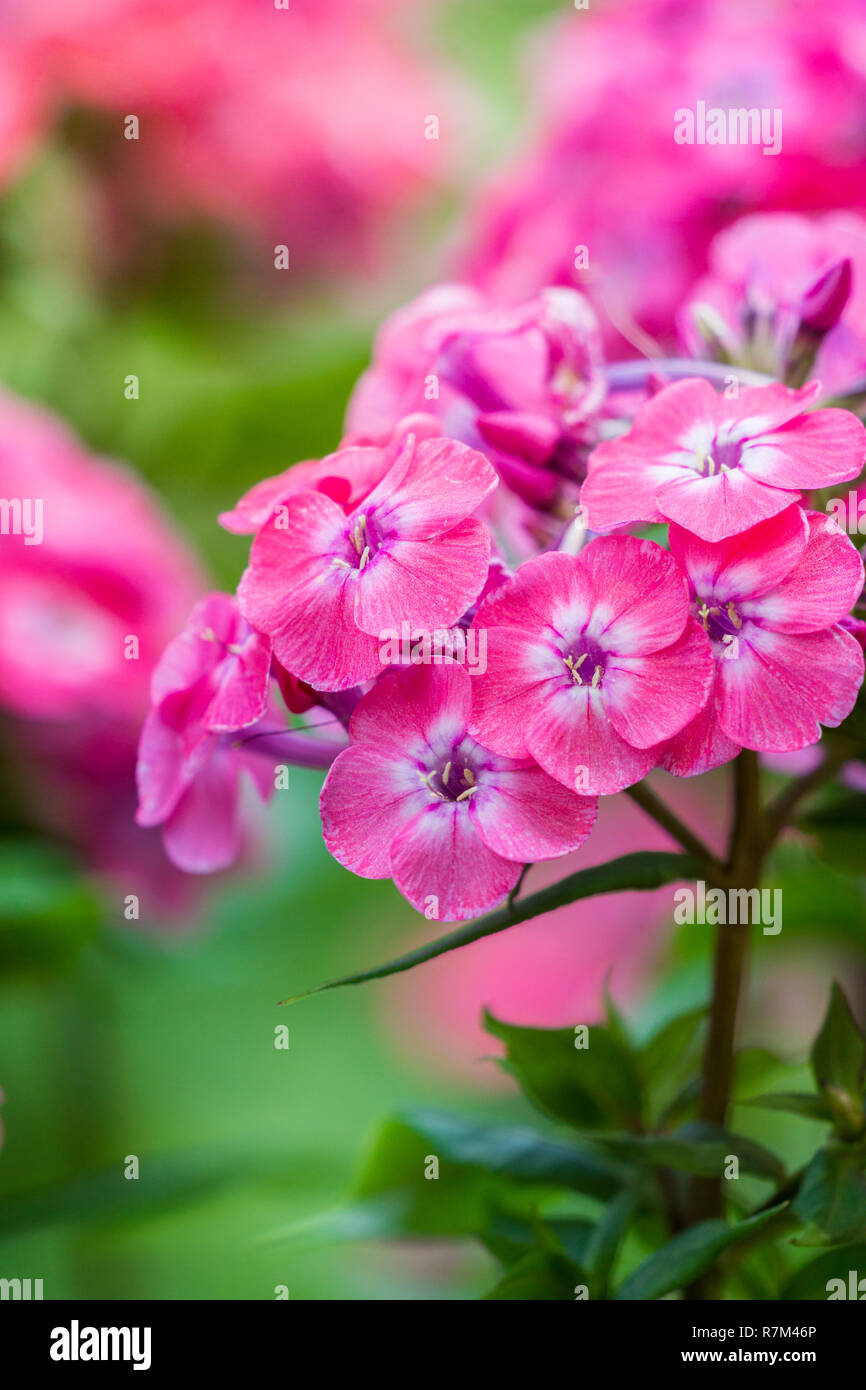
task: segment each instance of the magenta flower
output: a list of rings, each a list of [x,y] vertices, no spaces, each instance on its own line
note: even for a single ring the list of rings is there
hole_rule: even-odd
[[[805,491],[857,478],[866,459],[866,429],[848,410],[828,409],[805,413],[821,390],[818,382],[797,391],[776,384],[744,390],[733,400],[718,395],[706,381],[689,377],[664,388],[641,407],[628,434],[602,444],[592,453],[581,499],[590,529],[604,531],[635,522],[675,522],[708,541],[721,541],[783,511]]]
[[[323,492],[303,491],[289,495],[257,535],[238,593],[241,610],[255,627],[271,636],[276,657],[291,674],[323,691],[343,690],[371,679],[381,672],[379,635],[404,623],[431,630],[451,626],[477,597],[487,580],[491,540],[481,522],[472,515],[498,482],[493,468],[482,455],[449,439],[418,440],[411,434],[385,476],[360,505],[347,512]]]
[[[496,755],[469,735],[471,699],[478,683],[461,666],[453,665],[392,670],[360,701],[350,723],[351,745],[334,761],[323,786],[320,803],[325,843],[338,862],[363,878],[393,878],[398,890],[415,908],[434,920],[462,920],[476,916],[499,904],[516,885],[524,862],[558,857],[583,844],[597,816],[595,800],[567,792],[528,759],[517,760]]]
[[[866,377],[866,335],[862,327],[866,310],[866,219],[852,212],[834,213],[813,220],[787,211],[744,217],[716,236],[708,251],[709,271],[695,286],[678,317],[680,336],[695,356],[706,356],[707,337],[733,359],[781,378],[803,322],[813,332],[818,349],[813,374],[822,381],[825,395],[840,395],[862,386]]]
[[[800,749],[819,740],[822,724],[835,727],[851,712],[863,679],[865,657],[857,640],[840,625],[863,588],[864,570],[860,554],[831,518],[793,506],[739,536],[712,545],[675,526],[671,528],[671,549],[689,576],[693,609],[707,632],[716,662],[712,696],[699,716],[672,741],[659,760],[675,775],[693,776],[732,758],[743,747],[776,754]]]
[[[707,638],[689,611],[685,579],[672,557],[654,542],[625,537],[595,540],[576,557],[550,552],[524,564],[515,577],[482,604],[473,625],[487,629],[487,671],[475,678],[472,732],[484,745],[510,757],[532,756],[544,770],[568,787],[591,794],[611,794],[640,780],[656,762],[656,747],[696,716],[708,697],[713,663]]]
[[[587,451],[595,441],[594,422],[605,395],[598,324],[588,301],[574,290],[551,289],[516,307],[498,308],[468,286],[443,284],[435,287],[387,319],[377,338],[373,363],[356,386],[347,414],[348,437],[359,443],[385,443],[400,420],[413,412],[431,412],[441,420],[443,433],[485,453],[508,489],[533,507],[548,508],[583,475]]]
[[[149,827],[162,824],[165,850],[174,865],[191,873],[209,873],[225,867],[235,859],[239,845],[238,805],[241,772],[248,771],[263,799],[273,787],[272,766],[240,748],[226,735],[259,722],[268,710],[270,641],[250,628],[239,612],[233,597],[212,592],[195,605],[185,630],[168,645],[151,678],[153,707],[142,729],[136,773],[139,793],[138,825]]]

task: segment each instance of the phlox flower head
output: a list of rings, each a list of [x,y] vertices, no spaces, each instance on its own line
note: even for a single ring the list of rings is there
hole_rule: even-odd
[[[860,554],[831,518],[793,506],[744,533],[712,544],[674,525],[670,532],[671,549],[688,575],[692,609],[709,637],[716,663],[712,694],[703,711],[662,751],[660,764],[677,775],[695,775],[730,759],[743,747],[770,753],[792,752],[817,742],[823,725],[837,727],[853,708],[864,674],[863,648],[841,624],[862,590],[864,573]]]
[[[854,479],[861,473],[866,455],[866,429],[853,413],[839,409],[808,410],[821,390],[818,382],[796,391],[777,384],[743,390],[732,398],[717,393],[705,380],[689,378],[665,387],[640,408],[628,433],[603,443],[592,453],[581,498],[589,528],[603,532],[634,522],[674,522],[712,543],[737,534],[784,510],[805,491]]]
[[[480,607],[473,623],[487,632],[487,670],[475,678],[472,731],[483,744],[508,757],[530,757],[565,786],[589,794],[612,794],[640,780],[656,763],[656,746],[688,723],[702,707],[709,694],[713,665],[707,637],[689,610],[685,579],[674,559],[656,543],[628,536],[595,539],[576,557],[554,551],[528,562]]]
[[[470,735],[471,704],[477,680],[456,664],[389,670],[357,706],[350,723],[351,744],[335,760],[324,782],[320,803],[325,843],[338,862],[364,878],[393,878],[398,889],[415,908],[434,920],[460,920],[475,917],[500,903],[517,884],[523,863],[558,857],[580,846],[589,834],[597,813],[594,799],[573,794],[554,781],[529,758],[515,759],[495,754]]]
[[[381,673],[380,635],[405,623],[431,630],[450,626],[466,611],[488,581],[491,539],[474,513],[497,484],[496,472],[481,454],[448,438],[418,439],[411,433],[379,483],[356,506],[348,496],[343,506],[324,491],[304,490],[290,494],[274,511],[253,541],[249,564],[238,589],[241,611],[259,631],[269,634],[277,660],[297,678],[323,691],[346,690]]]
[[[230,735],[260,722],[269,708],[270,641],[252,630],[229,595],[211,593],[195,605],[185,630],[168,645],[152,676],[152,708],[142,729],[136,773],[139,793],[138,824],[146,827],[162,825],[165,850],[173,864],[191,873],[208,873],[227,866],[236,856],[239,845],[238,809],[241,772],[248,771],[263,798],[273,787],[272,767],[266,762],[238,747]]]

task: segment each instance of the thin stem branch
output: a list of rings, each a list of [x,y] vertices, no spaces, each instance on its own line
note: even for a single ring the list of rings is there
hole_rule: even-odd
[[[765,812],[766,833],[770,845],[790,821],[792,813],[802,801],[827,781],[831,779],[851,755],[850,750],[843,746],[837,746],[830,749],[821,763],[809,773],[790,783],[770,802]]]
[[[722,866],[718,858],[713,852],[679,817],[646,783],[640,783],[626,789],[626,794],[638,805],[678,843],[689,853],[706,862],[708,869],[715,872],[720,871]]]
[[[327,769],[342,750],[349,746],[345,740],[314,736],[298,730],[284,730],[238,735],[232,742],[246,751],[298,766],[317,769]]]

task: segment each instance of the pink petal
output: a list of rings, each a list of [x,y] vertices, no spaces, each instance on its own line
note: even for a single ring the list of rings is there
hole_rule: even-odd
[[[572,681],[559,654],[547,643],[535,636],[516,628],[494,626],[486,629],[487,665],[484,673],[471,677],[472,711],[470,730],[482,745],[506,756],[520,758],[527,756],[526,732],[530,722],[536,715],[543,716],[548,701],[559,684],[571,687]]]
[[[742,615],[760,618],[761,624],[779,632],[805,633],[825,628],[846,616],[863,590],[864,568],[860,553],[832,518],[822,513],[810,513],[807,522],[809,542],[797,564],[780,584],[755,602],[741,604]]]
[[[723,730],[732,740],[762,752],[789,752],[815,742],[820,736],[820,723],[835,727],[851,712],[863,679],[864,656],[857,642],[839,627],[801,635],[790,635],[764,630],[750,622],[740,637],[738,658],[719,662],[719,719]]]
[[[440,802],[420,813],[397,837],[392,847],[392,872],[397,888],[418,911],[428,913],[432,919],[443,921],[466,920],[480,915],[498,905],[518,882],[521,864],[503,858],[489,849],[480,836],[470,816],[468,804]]]
[[[403,621],[431,629],[448,626],[462,616],[479,595],[487,580],[490,555],[490,537],[482,523],[474,518],[468,518],[430,540],[399,539],[390,541],[358,575],[355,618],[360,629],[379,638],[387,628],[399,630]]]
[[[806,515],[800,507],[795,505],[744,532],[715,543],[704,540],[675,524],[670,527],[670,545],[672,553],[688,573],[694,592],[705,602],[715,598],[724,603],[752,598],[765,593],[781,583],[791,572],[805,551],[809,533]]]
[[[740,745],[734,742],[722,731],[718,718],[716,680],[714,676],[713,688],[706,703],[696,717],[658,751],[658,764],[672,775],[680,777],[692,777],[709,771],[730,761],[740,752]]]
[[[866,460],[866,430],[860,420],[846,409],[819,409],[796,419],[783,428],[762,434],[744,453],[743,466],[751,476],[776,487],[810,490],[851,480],[859,476]]]
[[[515,575],[491,594],[480,606],[473,624],[475,628],[505,626],[539,634],[549,627],[561,634],[580,631],[592,615],[594,595],[587,568],[578,563],[577,558],[558,552],[549,552],[524,563]]]
[[[369,744],[355,744],[344,750],[331,766],[322,788],[320,802],[324,841],[331,854],[347,869],[365,878],[386,878],[390,876],[391,845],[396,836],[431,800],[431,795],[421,783],[419,771],[408,760],[389,757]]]
[[[750,438],[778,429],[791,421],[803,416],[808,409],[820,397],[822,385],[818,382],[812,382],[801,388],[791,388],[779,383],[744,389],[735,402],[727,402],[724,397],[720,397],[719,422],[728,422],[740,438]]]
[[[606,651],[627,654],[647,654],[669,645],[680,637],[687,621],[689,600],[686,576],[671,555],[656,543],[628,536],[597,538],[580,552],[576,562],[588,573],[595,597],[590,632]]]
[[[470,800],[470,815],[487,847],[504,858],[524,863],[554,858],[577,848],[586,840],[595,822],[598,805],[594,797],[580,796],[568,790],[535,765],[522,766],[502,759],[495,769],[495,786],[480,785],[478,793]]]
[[[675,522],[706,540],[716,542],[743,531],[781,512],[799,499],[800,493],[773,486],[766,486],[743,468],[738,467],[709,477],[697,474],[685,475],[661,487],[658,494],[658,505],[665,519]]]
[[[473,680],[462,666],[451,662],[438,666],[414,666],[389,670],[357,705],[350,722],[350,733],[353,740],[379,746],[402,756],[411,757],[417,752],[463,736],[468,724]]]
[[[391,526],[403,540],[425,539],[451,529],[474,512],[497,485],[498,479],[495,471],[485,456],[449,438],[435,438],[419,441],[411,434],[397,459],[382,481],[364,502],[365,509],[375,513],[380,526],[386,529]]]
[[[671,737],[693,718],[706,703],[712,685],[714,662],[710,643],[704,630],[694,619],[689,619],[683,636],[671,646],[647,656],[618,656],[608,662],[601,687],[606,711],[613,727],[632,747],[647,749]]]
[[[623,740],[610,721],[605,710],[600,690],[573,685],[552,694],[545,702],[543,709],[533,716],[527,731],[526,742],[530,753],[545,771],[569,788],[590,795],[612,794],[642,779],[655,763],[653,750],[637,750]]]
[[[216,753],[201,770],[184,795],[163,829],[163,843],[167,856],[175,866],[188,873],[207,874],[228,867],[237,857],[239,845],[239,831],[237,813],[238,791],[238,767],[232,763],[230,755]]]
[[[271,656],[271,639],[251,630],[238,646],[238,650],[223,661],[216,674],[217,688],[206,712],[205,725],[211,731],[240,729],[258,721],[264,713],[268,703]]]
[[[603,443],[590,455],[586,480],[581,487],[580,499],[589,529],[598,532],[605,532],[620,526],[639,522],[659,523],[664,521],[656,500],[660,487],[683,476],[684,469],[680,464],[661,463],[647,457],[627,441],[614,440]]]

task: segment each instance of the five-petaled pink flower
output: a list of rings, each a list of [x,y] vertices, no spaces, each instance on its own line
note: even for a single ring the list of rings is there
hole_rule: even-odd
[[[475,677],[472,732],[487,746],[508,757],[530,756],[564,785],[589,794],[611,794],[640,780],[656,763],[656,748],[695,717],[708,697],[713,669],[709,642],[697,621],[690,616],[686,580],[671,556],[656,543],[627,536],[596,539],[576,557],[550,552],[524,564],[515,576],[481,605],[473,624],[487,630],[487,671]]]
[[[342,865],[365,878],[393,878],[398,889],[416,909],[438,920],[462,920],[477,916],[501,902],[517,884],[523,863],[559,857],[584,843],[597,816],[595,799],[569,793],[529,759],[516,760],[493,753],[469,736],[471,702],[478,683],[460,665],[435,666],[388,671],[358,705],[350,722],[351,745],[336,758],[325,780],[320,800],[325,844]]]
[[[197,603],[183,632],[169,644],[153,673],[151,691],[153,706],[142,729],[136,773],[139,793],[138,825],[149,827],[162,824],[165,852],[176,866],[192,873],[209,873],[228,866],[236,856],[239,845],[238,805],[241,771],[248,771],[263,798],[273,789],[272,765],[234,745],[227,735],[260,722],[268,709],[271,644],[242,618],[232,597],[214,592]]]
[[[639,410],[628,434],[601,444],[591,456],[581,498],[589,528],[601,532],[636,522],[675,522],[708,541],[721,541],[779,513],[801,497],[801,489],[819,488],[857,478],[866,460],[866,429],[852,413],[838,408],[806,413],[820,392],[820,382],[796,391],[777,384],[743,390],[735,400],[717,394],[705,380],[689,378],[665,387]]]
[[[405,623],[432,630],[452,625],[476,599],[488,579],[490,538],[481,521],[471,515],[497,484],[495,471],[483,455],[447,438],[417,440],[411,433],[387,473],[364,501],[347,512],[334,498],[318,491],[303,491],[287,496],[258,533],[238,593],[241,609],[252,624],[272,638],[274,655],[290,673],[321,691],[344,690],[380,674],[380,635]]]
[[[822,724],[837,727],[852,709],[864,674],[864,654],[857,640],[840,625],[863,588],[864,571],[859,552],[831,518],[793,506],[743,534],[713,545],[674,525],[670,530],[671,549],[689,576],[694,608],[710,639],[716,661],[713,695],[697,718],[676,736],[660,758],[661,765],[677,775],[696,775],[731,759],[744,747],[766,752],[792,752],[820,739]]]

